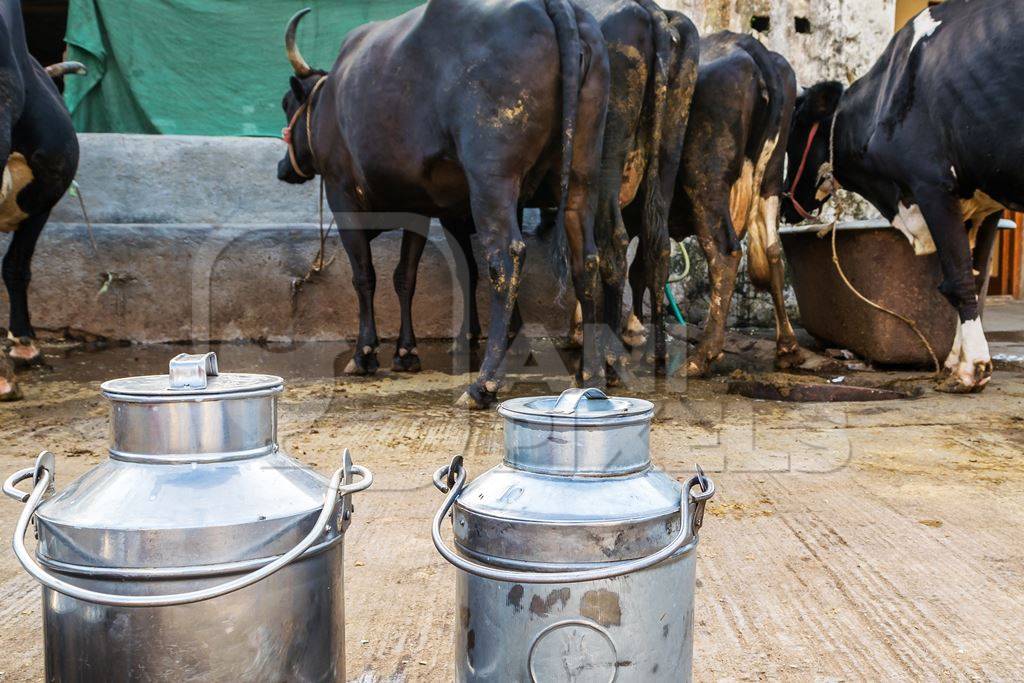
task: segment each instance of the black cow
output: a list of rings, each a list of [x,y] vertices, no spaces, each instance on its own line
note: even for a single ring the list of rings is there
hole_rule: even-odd
[[[1019,54],[1019,34],[1024,25],[1024,5],[1018,0],[950,0],[923,11],[896,34],[871,70],[846,90],[837,82],[818,83],[799,98],[788,152],[792,201],[785,205],[786,218],[795,221],[820,207],[837,185],[862,195],[911,240],[917,253],[937,252],[943,271],[941,291],[958,311],[959,321],[955,345],[945,363],[950,375],[938,388],[954,392],[980,391],[989,381],[993,367],[980,319],[978,288],[983,281],[1001,209],[1024,210],[1024,166],[1021,162],[1024,139],[1024,63]],[[828,169],[830,133],[834,140],[834,169]]]
[[[402,256],[394,277],[402,308],[402,328],[395,357],[399,370],[405,357],[417,355],[410,314],[418,259],[423,250],[428,216],[437,216],[450,225],[476,225],[494,292],[487,350],[478,376],[459,403],[482,408],[493,402],[502,382],[500,367],[507,345],[508,327],[517,296],[525,247],[518,222],[518,207],[543,185],[554,188],[568,244],[574,285],[588,323],[594,323],[599,260],[593,234],[594,202],[609,84],[607,53],[595,19],[566,0],[523,0],[495,3],[472,0],[432,0],[394,19],[365,25],[350,32],[330,73],[310,68],[295,47],[295,28],[305,9],[290,21],[285,42],[295,73],[282,104],[288,121],[288,156],[279,163],[278,178],[298,184],[320,174],[351,264],[360,306],[359,346],[347,370],[357,373],[373,372],[377,366],[373,299],[375,280],[369,241],[383,229],[404,228]],[[585,353],[584,376],[595,376],[599,358]]]
[[[31,261],[37,241],[53,207],[71,184],[77,169],[79,149],[74,129],[60,94],[50,78],[69,73],[84,73],[84,66],[68,61],[45,69],[28,53],[19,0],[1,0],[0,5],[0,153],[0,168],[4,169],[0,189],[0,232],[14,232],[2,264],[2,276],[10,300],[10,320],[8,335],[13,342],[11,358],[17,365],[41,362],[41,355],[33,342],[35,334],[30,321],[27,292],[31,276]],[[9,360],[0,353],[0,400],[13,400],[20,396]]]
[[[704,375],[722,354],[726,323],[741,255],[739,240],[747,235],[750,278],[760,288],[772,291],[777,327],[777,362],[784,366],[799,361],[800,349],[784,306],[784,268],[778,234],[778,220],[786,147],[796,94],[796,79],[792,68],[782,56],[768,50],[753,37],[723,31],[700,40],[700,64],[678,176],[676,190],[669,217],[669,232],[676,241],[695,234],[708,261],[712,290],[704,337],[687,362],[687,374]],[[642,317],[642,295],[647,282],[644,259],[635,258],[630,270],[635,317]]]

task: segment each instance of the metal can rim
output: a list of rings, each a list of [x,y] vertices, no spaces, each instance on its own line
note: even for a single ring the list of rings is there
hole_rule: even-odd
[[[172,567],[118,568],[73,564],[54,560],[37,552],[37,560],[44,566],[60,573],[86,577],[93,579],[108,579],[152,581],[205,578],[252,571],[275,561],[280,555],[221,563]],[[327,551],[343,541],[345,533],[331,529],[336,534],[328,540],[312,546],[294,561],[298,562]]]

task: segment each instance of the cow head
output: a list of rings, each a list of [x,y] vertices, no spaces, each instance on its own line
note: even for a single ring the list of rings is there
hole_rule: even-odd
[[[289,88],[282,100],[282,107],[287,122],[282,134],[288,148],[285,157],[278,163],[278,180],[296,184],[312,179],[316,174],[312,144],[307,129],[307,123],[310,112],[311,100],[326,72],[311,68],[297,49],[295,35],[299,21],[312,10],[306,8],[296,13],[288,23],[285,34],[286,54],[295,74],[290,77]]]
[[[834,188],[829,185],[830,177],[825,177],[821,172],[829,160],[829,141],[831,124],[844,90],[843,85],[835,81],[826,81],[815,85],[805,91],[798,97],[787,150],[787,176],[785,185],[789,196],[783,203],[783,215],[787,222],[796,223],[805,218],[804,214],[817,211],[831,195]]]

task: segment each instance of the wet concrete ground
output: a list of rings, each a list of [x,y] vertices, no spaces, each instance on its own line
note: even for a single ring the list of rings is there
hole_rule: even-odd
[[[652,398],[659,407],[651,442],[656,463],[682,478],[698,461],[717,482],[719,495],[709,506],[701,538],[695,629],[695,680],[764,680],[1023,680],[1020,634],[1024,625],[1024,371],[1010,363],[1000,368],[990,387],[981,395],[949,396],[926,390],[918,400],[859,404],[798,404],[762,402],[725,394],[727,378],[660,384],[641,376],[624,393]],[[424,345],[424,372],[414,376],[383,372],[376,378],[337,377],[349,356],[343,343],[291,347],[217,346],[222,371],[270,372],[285,377],[288,388],[281,401],[281,442],[293,456],[325,473],[335,469],[344,446],[377,476],[373,489],[362,496],[346,539],[347,679],[354,681],[450,681],[454,572],[435,552],[429,538],[429,520],[441,500],[429,482],[432,471],[461,452],[473,477],[501,460],[501,423],[495,411],[468,413],[450,409],[466,378],[440,369],[450,362],[441,345]],[[108,410],[98,391],[99,382],[112,377],[166,372],[166,362],[180,347],[125,347],[91,352],[48,346],[49,367],[21,374],[26,400],[0,406],[1,473],[27,466],[42,447],[56,452],[59,488],[104,458]],[[0,554],[0,681],[35,681],[43,677],[39,590],[17,565],[6,541]],[[540,339],[534,354],[518,363],[528,373],[506,395],[556,392],[567,384],[557,348]],[[6,498],[0,505],[0,530],[10,535],[20,506]],[[724,366],[758,369],[758,361],[731,355]]]

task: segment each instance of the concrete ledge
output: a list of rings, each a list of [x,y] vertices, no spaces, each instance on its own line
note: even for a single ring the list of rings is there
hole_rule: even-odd
[[[30,305],[36,327],[54,329],[69,327],[113,339],[147,342],[186,340],[252,340],[293,341],[352,339],[358,332],[358,308],[347,258],[334,232],[327,252],[336,258],[327,270],[293,296],[293,283],[306,274],[318,248],[317,208],[318,182],[290,185],[276,180],[276,167],[287,148],[276,139],[94,134],[81,134],[81,163],[76,177],[93,227],[96,249],[91,246],[78,198],[64,196],[41,235],[33,265]],[[461,321],[461,295],[454,274],[455,261],[436,221],[420,267],[414,310],[415,329],[419,338],[451,338]],[[525,319],[554,334],[564,334],[568,324],[568,307],[555,303],[559,290],[548,261],[551,245],[530,238],[521,297]],[[375,301],[379,335],[388,338],[396,337],[401,319],[391,279],[400,251],[401,231],[383,233],[372,242],[378,283]],[[490,302],[486,268],[481,266],[482,281],[478,293],[482,320],[486,326]],[[11,237],[0,234],[0,251]]]
[[[298,341],[352,339],[358,331],[358,307],[348,261],[334,232],[326,250],[334,259],[328,268],[293,296],[293,283],[306,274],[320,244],[316,225],[93,224],[97,251],[93,251],[85,224],[50,223],[42,233],[33,266],[30,300],[34,326],[47,329],[72,328],[114,339],[148,342],[187,340],[233,341],[238,340]],[[462,297],[455,274],[456,262],[436,222],[421,261],[413,319],[419,339],[453,337],[461,321]],[[544,253],[552,251],[546,242],[530,237],[521,299],[524,319],[551,334],[564,334],[568,323],[569,308],[557,300],[559,288]],[[380,336],[394,339],[401,320],[391,277],[398,261],[401,231],[383,233],[372,242],[377,275],[376,318]],[[486,326],[490,301],[485,267],[481,267],[482,280],[477,294],[482,318]],[[0,236],[1,250],[9,236]]]
[[[212,224],[236,223],[262,224],[312,223],[317,220],[318,183],[310,181],[302,185],[290,185],[276,179],[277,163],[287,151],[284,143],[277,139],[183,136],[79,134],[80,161],[77,177],[90,219],[93,223]],[[51,222],[82,223],[83,216],[77,199],[66,195],[51,214]]]

